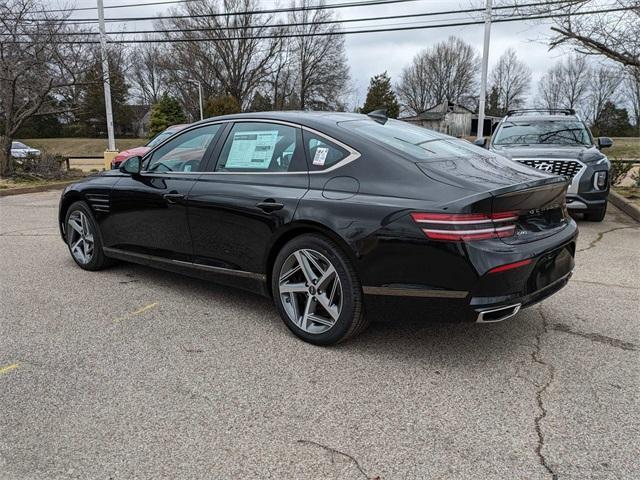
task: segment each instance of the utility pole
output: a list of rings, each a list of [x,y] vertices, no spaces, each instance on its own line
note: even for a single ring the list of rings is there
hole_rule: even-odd
[[[108,151],[115,152],[116,148],[114,134],[113,116],[111,99],[110,82],[106,37],[103,0],[97,0],[97,4],[99,20],[100,43],[101,47],[101,55],[103,76],[106,118],[108,137]],[[107,155],[105,155],[105,168],[107,163]]]
[[[199,100],[200,116],[200,120],[203,120],[203,100],[202,89],[202,85],[200,81],[196,81],[198,86]]]
[[[483,138],[484,134],[485,103],[486,97],[488,62],[491,26],[492,6],[492,0],[486,0],[485,22],[484,31],[484,40],[482,64],[479,106],[478,118],[477,137],[479,139]]]

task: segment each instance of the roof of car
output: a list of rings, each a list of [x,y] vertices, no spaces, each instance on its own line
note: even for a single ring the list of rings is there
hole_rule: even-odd
[[[505,121],[525,121],[529,122],[536,121],[555,121],[578,120],[577,116],[571,115],[546,115],[533,114],[529,115],[513,115],[505,117]]]
[[[270,111],[268,112],[258,112],[234,114],[208,118],[196,123],[207,123],[213,120],[241,120],[262,119],[283,121],[287,121],[311,127],[315,126],[332,125],[342,121],[364,119],[369,118],[365,115],[352,113],[342,112],[312,111]]]

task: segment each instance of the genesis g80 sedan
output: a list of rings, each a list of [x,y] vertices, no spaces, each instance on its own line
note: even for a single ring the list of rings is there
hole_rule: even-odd
[[[118,170],[106,171],[65,188],[58,213],[61,233],[75,262],[85,270],[100,270],[115,260],[129,261],[215,281],[271,297],[289,330],[306,341],[327,346],[361,333],[374,313],[386,312],[397,317],[408,315],[437,320],[489,322],[501,321],[556,292],[566,284],[573,270],[577,226],[567,213],[565,197],[569,179],[532,169],[461,140],[388,118],[378,112],[367,115],[320,112],[270,112],[217,117],[195,123],[153,147],[145,156],[128,158]]]

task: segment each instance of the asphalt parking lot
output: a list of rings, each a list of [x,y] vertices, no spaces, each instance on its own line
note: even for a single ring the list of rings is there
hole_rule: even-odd
[[[95,274],[77,269],[57,232],[56,219],[59,191],[0,198],[0,479],[260,478],[289,479],[552,479],[640,479],[640,361],[640,226],[612,207],[604,223],[581,222],[575,274],[569,285],[555,296],[499,325],[450,325],[406,322],[397,319],[373,324],[365,334],[333,349],[310,346],[291,336],[268,299],[139,266],[123,264]]]

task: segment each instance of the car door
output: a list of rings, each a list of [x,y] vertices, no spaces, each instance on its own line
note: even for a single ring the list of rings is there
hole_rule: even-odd
[[[187,221],[187,200],[189,194],[213,149],[221,129],[221,124],[217,123],[191,128],[162,144],[145,156],[143,164],[143,171],[136,175],[123,174],[114,187],[111,193],[111,209],[103,240],[106,247],[178,260],[191,261],[193,253],[192,243]]]
[[[292,221],[299,201],[308,189],[308,174],[300,126],[271,121],[237,121],[227,127],[226,140],[221,141],[208,166],[192,190],[189,199],[189,221],[194,247],[195,263],[245,272],[263,272],[267,250],[273,238],[273,232],[279,227]]]

